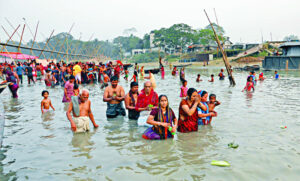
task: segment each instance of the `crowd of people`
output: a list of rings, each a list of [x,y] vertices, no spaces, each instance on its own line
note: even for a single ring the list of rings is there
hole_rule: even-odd
[[[98,127],[95,121],[91,108],[91,102],[89,99],[89,91],[83,88],[79,90],[79,85],[84,84],[99,83],[101,89],[105,88],[103,96],[103,102],[107,102],[106,117],[110,119],[119,116],[126,116],[126,108],[127,110],[129,119],[137,120],[138,126],[148,126],[142,137],[146,139],[162,139],[173,138],[177,131],[184,133],[190,132],[198,130],[199,125],[207,125],[211,124],[212,119],[218,115],[214,108],[221,104],[214,93],[209,95],[205,90],[198,91],[194,88],[188,88],[185,73],[184,67],[180,69],[179,73],[175,66],[172,72],[173,77],[178,75],[181,82],[180,93],[181,101],[179,105],[179,114],[177,118],[169,104],[168,98],[165,94],[159,95],[155,92],[156,86],[156,80],[151,70],[148,71],[148,76],[145,76],[145,72],[144,67],[139,68],[138,64],[135,64],[129,92],[125,93],[124,88],[119,83],[120,79],[129,80],[129,70],[119,61],[115,64],[109,62],[105,64],[85,63],[78,62],[67,64],[63,62],[57,63],[51,62],[47,66],[37,63],[34,60],[27,63],[7,64],[0,64],[0,74],[5,80],[1,84],[7,84],[14,98],[18,97],[17,91],[20,84],[23,84],[23,77],[27,75],[28,84],[35,84],[36,81],[44,81],[46,87],[54,87],[59,86],[63,87],[63,92],[62,103],[70,103],[66,114],[71,125],[71,129],[75,132],[82,132],[89,131],[89,120],[91,120],[94,127]],[[55,109],[50,100],[48,90],[42,92],[41,110],[42,114],[48,112],[50,108]],[[245,88],[243,90],[249,91],[254,90],[257,80],[254,72],[250,72]],[[143,89],[139,92],[139,80],[149,79],[149,81],[145,81],[143,85]],[[161,79],[164,79],[165,74],[164,67],[160,62]],[[220,80],[224,80],[225,77],[223,68],[218,75]],[[203,81],[198,73],[196,82]],[[258,76],[260,81],[264,80],[263,73]],[[212,74],[209,82],[214,82],[214,75]],[[277,71],[275,71],[275,79],[279,78]]]

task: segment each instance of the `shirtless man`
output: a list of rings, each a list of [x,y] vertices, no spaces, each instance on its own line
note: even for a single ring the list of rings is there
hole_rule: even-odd
[[[87,98],[89,98],[89,91],[86,89],[82,89],[80,92],[79,97],[75,96],[72,97],[72,102],[70,102],[69,107],[67,113],[67,117],[71,124],[71,129],[75,132],[85,132],[90,130],[89,125],[89,119],[91,120],[95,128],[99,127],[98,126],[95,122],[94,117],[91,110],[91,101]],[[72,119],[71,112],[73,112],[73,117]]]
[[[139,93],[138,88],[138,83],[136,82],[131,82],[130,86],[131,88],[131,89],[127,95],[126,93],[125,100],[125,106],[128,111],[128,118],[130,119],[137,120],[139,117],[139,112],[135,110],[135,105],[136,105]]]
[[[107,107],[106,116],[109,118],[114,118],[118,116],[119,115],[125,116],[126,114],[126,112],[123,106],[122,100],[123,101],[125,97],[125,93],[123,87],[119,85],[118,84],[118,78],[117,76],[113,76],[111,79],[111,85],[107,87],[106,88],[104,92],[103,99],[104,102],[107,102]]]

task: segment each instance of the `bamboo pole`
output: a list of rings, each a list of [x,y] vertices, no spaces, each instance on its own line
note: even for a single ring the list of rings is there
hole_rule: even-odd
[[[61,51],[63,47],[66,40],[67,40],[67,36],[66,36],[59,50],[59,52]],[[69,34],[70,34],[74,26],[74,23],[73,23],[68,33]],[[60,59],[61,57],[61,56],[59,53]]]
[[[50,36],[47,41],[43,49],[38,57],[40,57],[46,47],[52,36],[54,32],[54,29],[51,34],[50,35]]]
[[[24,23],[23,27],[22,32],[20,39],[20,41],[18,47],[18,52],[20,53],[21,52],[20,49],[21,44],[24,33],[24,31],[26,26]]]
[[[12,29],[15,29],[11,22],[6,18],[5,19]],[[17,31],[17,33],[20,38],[20,35]],[[24,42],[21,43],[24,43],[25,47],[26,46]],[[37,44],[39,48],[40,48],[38,44]],[[43,55],[45,56],[44,53]],[[26,23],[25,22],[25,24],[26,24]],[[27,25],[27,27],[28,27],[28,26]]]
[[[1,47],[2,46],[7,45],[5,46],[11,47],[18,48],[18,45],[9,44],[3,43],[0,42]],[[78,54],[68,54],[74,56],[79,56],[84,57],[91,58],[93,57],[86,56],[88,55]],[[64,55],[67,53],[63,52],[53,51],[54,52],[52,53]],[[25,49],[30,50],[30,47],[26,47],[21,45],[20,47],[21,49]],[[42,51],[42,49],[34,48],[31,50],[36,51]],[[46,52],[51,53],[52,51],[50,50],[43,50],[43,52]]]
[[[8,43],[12,38],[17,31],[20,26],[19,24],[18,26],[14,31],[5,44],[3,45],[2,46],[1,52],[2,52],[4,48],[5,48]]]
[[[221,50],[222,56],[227,72],[229,77],[232,77],[228,79],[230,80],[230,84],[233,86],[237,85],[236,84],[232,75],[231,69],[228,61],[227,58],[226,54],[223,49],[219,39],[215,30],[212,23],[211,22],[208,15],[206,11],[204,9],[204,11],[211,26],[213,30],[216,41],[220,50]]]

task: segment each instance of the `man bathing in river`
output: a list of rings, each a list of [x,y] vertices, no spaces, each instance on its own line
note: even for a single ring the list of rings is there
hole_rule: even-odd
[[[89,99],[89,91],[86,89],[82,89],[80,92],[79,97],[75,96],[72,97],[72,101],[70,102],[69,107],[67,113],[67,117],[71,124],[71,129],[75,132],[85,132],[90,130],[89,123],[89,119],[91,120],[95,128],[99,127],[98,126],[95,122],[94,117],[91,110],[91,102]],[[71,112],[73,112],[73,119],[71,113]]]
[[[111,79],[111,85],[107,87],[106,88],[104,92],[103,99],[104,102],[107,102],[107,107],[106,116],[109,118],[114,118],[118,116],[119,115],[125,116],[126,114],[126,112],[123,106],[122,100],[123,101],[125,97],[125,93],[123,87],[119,85],[118,84],[118,78],[117,76],[113,76]]]
[[[125,99],[125,106],[128,111],[128,118],[131,119],[137,120],[138,119],[140,114],[139,112],[135,110],[135,105],[136,105],[139,94],[138,87],[138,83],[136,82],[131,82],[130,86],[131,88],[128,94],[126,94]]]
[[[150,81],[148,81],[144,83],[144,88],[139,95],[138,98],[135,108],[135,110],[141,112],[141,115],[138,121],[138,124],[141,125],[145,125],[146,123],[146,121],[149,115],[151,110],[157,108],[158,106],[158,94],[153,90],[152,85]]]

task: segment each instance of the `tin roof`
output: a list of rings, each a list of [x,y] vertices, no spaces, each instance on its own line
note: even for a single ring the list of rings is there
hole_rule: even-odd
[[[296,46],[300,46],[300,42],[287,42],[282,44],[278,47],[280,48],[287,47]]]

